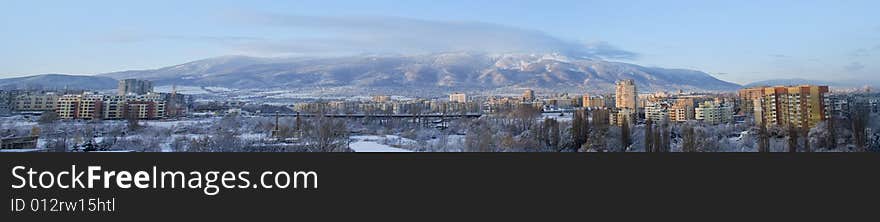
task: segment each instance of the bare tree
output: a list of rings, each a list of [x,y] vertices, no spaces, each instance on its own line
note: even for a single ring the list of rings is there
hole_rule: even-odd
[[[492,130],[488,124],[485,120],[478,119],[473,121],[472,121],[467,133],[465,137],[465,151],[470,152],[494,152],[494,143]]]
[[[527,130],[535,123],[537,118],[541,115],[541,110],[529,104],[520,104],[512,114],[514,120],[518,125],[517,132],[521,132]]]
[[[656,145],[659,141],[659,148],[660,152],[670,152],[671,148],[671,132],[670,125],[668,120],[664,120],[661,126],[660,132],[654,132],[660,135],[659,139],[655,141]]]
[[[621,131],[621,151],[625,152],[628,150],[629,144],[630,146],[632,142],[631,139],[632,134],[631,136],[630,124],[628,118],[622,118]]]
[[[645,152],[655,152],[653,143],[654,143],[653,122],[650,118],[648,118],[645,123],[645,140],[644,142]]]
[[[38,123],[41,124],[48,124],[53,123],[59,119],[59,117],[57,113],[53,111],[45,111],[47,112],[43,112],[38,120]]]
[[[137,115],[138,114],[130,110],[125,113],[125,117],[127,122],[128,130],[131,131],[136,131],[140,129],[141,127],[139,123],[139,119]]]
[[[789,126],[788,129],[788,134],[787,132],[788,137],[787,146],[788,152],[797,152],[798,148],[798,137],[799,133],[796,127],[794,126]]]
[[[186,151],[186,147],[188,140],[184,137],[177,137],[173,139],[170,145],[172,151],[177,152],[182,152]]]
[[[547,148],[554,151],[558,151],[561,139],[559,122],[554,119],[548,118],[544,120],[544,128],[547,132],[547,136],[545,142]]]
[[[837,123],[836,116],[834,112],[834,109],[828,109],[829,115],[830,116],[826,121],[828,133],[827,142],[829,147],[827,148],[832,149],[836,149],[838,145],[838,137],[836,125]]]
[[[347,152],[351,151],[349,147],[349,138],[347,126],[344,121],[326,117],[320,114],[320,116],[312,120],[306,135],[306,140],[309,141],[309,150],[313,152]]]
[[[589,125],[587,115],[585,110],[577,110],[573,115],[571,130],[572,144],[572,148],[577,149],[581,148],[587,141],[589,132]]]
[[[698,152],[696,139],[696,135],[694,127],[691,123],[687,123],[682,130],[682,137],[683,141],[682,150],[684,152]]]
[[[761,122],[758,132],[758,136],[759,136],[757,144],[758,148],[758,152],[770,152],[770,138],[768,130],[764,121]]]
[[[591,151],[604,152],[608,151],[607,143],[608,144],[607,138],[609,133],[610,122],[609,124],[610,111],[604,109],[601,109],[592,111],[590,116],[592,117],[591,126],[590,136],[586,145],[587,149],[583,149],[583,151]]]
[[[803,127],[801,130],[802,135],[804,142],[804,152],[812,152],[811,144],[811,140],[809,132],[810,132],[809,127]]]
[[[850,117],[852,133],[855,147],[857,152],[867,152],[867,148],[866,144],[867,140],[867,131],[866,131],[870,116],[867,108],[862,104],[858,104],[853,106]]]

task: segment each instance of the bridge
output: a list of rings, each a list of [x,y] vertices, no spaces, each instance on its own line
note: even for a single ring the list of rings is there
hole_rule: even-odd
[[[322,116],[330,118],[478,118],[484,115],[479,113],[451,114],[441,114],[437,113],[427,114],[324,114],[302,113],[261,113],[260,116],[269,117],[279,116],[280,117],[304,117],[309,118]]]

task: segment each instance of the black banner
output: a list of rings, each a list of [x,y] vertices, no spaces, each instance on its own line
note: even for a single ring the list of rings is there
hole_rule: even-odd
[[[301,219],[339,220],[346,219],[378,220],[383,219],[415,220],[436,219],[471,221],[477,218],[506,219],[535,219],[539,221],[555,221],[572,218],[655,219],[659,217],[689,217],[699,219],[703,215],[751,218],[752,213],[774,213],[788,216],[805,216],[817,212],[842,212],[837,216],[851,216],[875,209],[880,199],[877,172],[880,155],[861,154],[620,154],[500,153],[415,153],[409,154],[311,153],[5,153],[0,156],[3,162],[2,189],[5,194],[3,221],[46,221],[60,219],[84,219],[90,221],[118,221],[126,218],[175,221],[184,219],[211,220],[251,220],[270,217],[294,221]],[[54,173],[87,170],[89,166],[101,166],[101,172],[145,172],[148,178],[153,171],[210,172],[249,172],[249,184],[245,188],[239,179],[235,181],[236,188],[220,188],[216,194],[209,195],[202,189],[136,188],[121,189],[112,179],[108,190],[103,188],[104,180],[94,181],[95,188],[38,188],[12,188],[23,183],[16,175],[28,180],[27,169]],[[257,181],[263,171],[282,172],[315,172],[315,187],[265,188]],[[277,181],[270,175],[267,183],[271,185],[285,184],[285,177]],[[57,177],[68,187],[69,174]],[[53,211],[55,204],[72,210]],[[35,184],[48,185],[47,175]]]

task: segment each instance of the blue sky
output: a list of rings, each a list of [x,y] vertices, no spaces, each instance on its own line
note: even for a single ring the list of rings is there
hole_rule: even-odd
[[[521,1],[512,0],[373,1],[224,1],[220,0],[164,1],[3,1],[0,11],[0,78],[46,73],[91,74],[136,69],[152,69],[215,56],[234,55],[272,56],[329,55],[360,53],[422,53],[436,51],[483,50],[490,51],[562,51],[585,54],[647,66],[694,69],[704,71],[724,80],[741,83],[774,78],[805,78],[823,80],[864,80],[874,83],[880,81],[880,1],[869,0],[861,1],[612,1],[567,0]]]

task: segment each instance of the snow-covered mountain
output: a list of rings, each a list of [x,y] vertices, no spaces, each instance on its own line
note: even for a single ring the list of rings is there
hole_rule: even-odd
[[[825,85],[830,86],[834,88],[857,88],[867,86],[878,86],[870,81],[858,80],[846,80],[828,81],[807,79],[797,78],[792,79],[774,79],[755,82],[747,84],[743,87],[770,86],[777,86],[800,85],[806,84],[817,85]]]
[[[117,80],[108,77],[98,76],[77,75],[59,74],[43,74],[32,76],[0,79],[0,89],[77,89],[112,89],[117,87]]]
[[[641,91],[670,90],[676,89],[706,91],[725,91],[738,89],[739,85],[720,80],[700,71],[646,67],[625,63],[570,57],[560,54],[534,54],[520,53],[498,54],[459,52],[411,56],[379,56],[375,55],[328,58],[301,58],[283,59],[228,56],[208,59],[157,69],[108,73],[99,75],[116,79],[133,78],[153,80],[158,85],[218,86],[231,88],[304,87],[326,86],[369,87],[433,87],[447,89],[494,89],[508,87],[526,87],[555,90],[580,90],[595,91],[612,90],[614,82],[623,79],[634,79]]]

